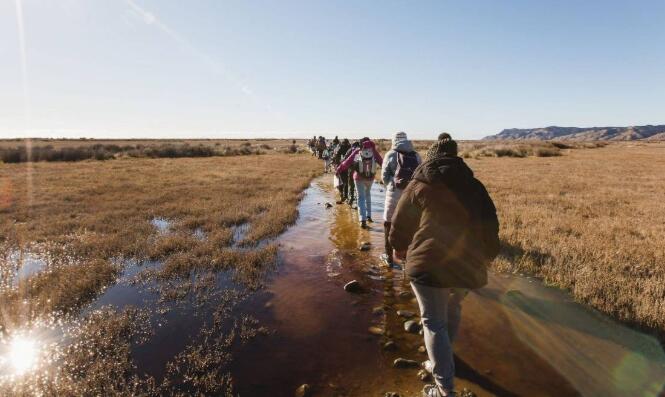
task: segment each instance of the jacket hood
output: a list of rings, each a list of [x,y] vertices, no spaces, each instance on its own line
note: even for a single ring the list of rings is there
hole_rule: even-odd
[[[395,141],[393,141],[392,148],[392,150],[403,153],[408,153],[413,151],[413,145],[411,141],[407,139],[403,140]]]
[[[427,161],[417,168],[414,174],[414,179],[427,184],[433,184],[442,183],[448,185],[453,185],[473,178],[473,172],[460,157],[439,157]]]

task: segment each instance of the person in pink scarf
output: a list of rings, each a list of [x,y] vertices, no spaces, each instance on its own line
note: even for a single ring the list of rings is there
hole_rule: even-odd
[[[371,188],[374,182],[375,176],[383,161],[382,157],[376,148],[375,143],[368,138],[362,138],[360,148],[354,150],[339,166],[336,171],[338,173],[351,169],[356,186],[358,202],[359,219],[362,227],[367,229],[367,222],[373,222],[371,215]]]

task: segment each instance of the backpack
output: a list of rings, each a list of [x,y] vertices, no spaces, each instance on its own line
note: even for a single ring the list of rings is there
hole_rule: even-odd
[[[376,162],[374,158],[374,154],[372,148],[363,148],[359,153],[356,159],[357,167],[357,171],[362,177],[367,178],[374,178],[376,171]]]
[[[398,152],[397,155],[397,164],[393,181],[396,188],[403,189],[407,187],[412,178],[415,171],[419,164],[418,159],[417,153],[413,151],[405,154]]]

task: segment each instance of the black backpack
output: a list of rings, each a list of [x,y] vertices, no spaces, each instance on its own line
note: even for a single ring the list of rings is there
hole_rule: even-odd
[[[396,188],[403,189],[407,187],[412,178],[415,171],[419,164],[418,157],[415,151],[414,151],[404,154],[400,152],[397,153],[397,166],[395,172],[394,181],[394,185]]]

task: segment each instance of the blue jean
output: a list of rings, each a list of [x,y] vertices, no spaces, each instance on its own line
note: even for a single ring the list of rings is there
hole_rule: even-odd
[[[466,295],[467,289],[438,288],[421,285],[412,282],[411,285],[419,304],[424,333],[424,340],[429,359],[432,364],[432,374],[437,385],[447,391],[452,391],[454,387],[454,376],[455,370],[454,366],[452,344],[457,334],[461,318],[461,302]]]
[[[359,216],[359,221],[364,221],[368,218],[371,218],[371,188],[373,184],[373,179],[365,179],[361,178],[356,180],[357,199]]]

